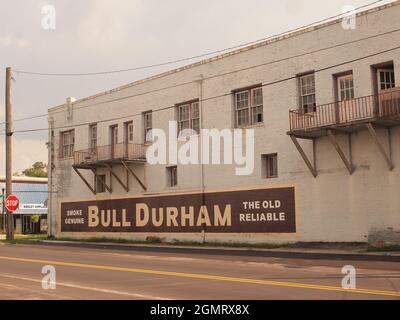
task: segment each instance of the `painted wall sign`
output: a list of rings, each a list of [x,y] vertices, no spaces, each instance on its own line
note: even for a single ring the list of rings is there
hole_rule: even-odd
[[[201,194],[186,194],[149,197],[79,202],[61,203],[61,232],[98,232],[169,233],[196,233],[204,230],[209,233],[296,233],[295,188],[289,188],[262,189],[239,191],[218,192]]]

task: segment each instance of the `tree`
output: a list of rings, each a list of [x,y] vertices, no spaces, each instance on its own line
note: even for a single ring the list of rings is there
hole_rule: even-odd
[[[47,170],[47,165],[42,162],[35,162],[32,167],[23,171],[23,175],[24,175],[28,177],[47,178],[48,177]]]

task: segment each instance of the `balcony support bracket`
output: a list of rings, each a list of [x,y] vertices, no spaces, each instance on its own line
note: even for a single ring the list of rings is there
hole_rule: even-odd
[[[74,171],[76,172],[81,179],[94,195],[96,195],[96,193],[95,188],[90,185],[90,184],[81,173],[74,165],[73,167]]]
[[[307,156],[304,150],[301,146],[297,139],[294,135],[290,135],[291,138],[295,146],[306,164],[309,169],[311,173],[314,177],[315,179],[318,175],[318,172],[317,172],[315,164],[314,163],[314,167],[311,162]],[[313,142],[313,144],[313,149],[315,146]]]
[[[122,161],[122,163],[128,172],[130,172],[132,175],[137,181],[141,186],[145,192],[146,190],[147,192],[147,187],[145,185],[137,175],[132,168],[129,167],[129,166],[126,162]]]
[[[107,185],[108,184],[102,181],[103,180],[99,180],[100,182],[110,194],[112,193],[112,189],[111,187]],[[97,174],[96,170],[92,168],[93,169],[91,169],[95,176],[95,181],[97,181]]]
[[[332,144],[338,153],[340,157],[345,165],[350,174],[351,175],[352,175],[354,171],[354,167],[351,160],[351,145],[349,142],[349,151],[350,157],[348,160],[344,153],[337,140],[335,136],[332,131],[333,130],[328,130],[327,134]]]
[[[390,171],[392,171],[394,168],[390,153],[388,155],[386,152],[383,146],[379,140],[375,129],[371,122],[366,125],[366,126],[374,142],[375,143],[386,162]],[[391,145],[390,147],[391,142],[390,135],[389,136],[389,149],[391,149]]]
[[[109,169],[111,176],[113,176],[124,189],[127,192],[129,192],[129,188],[128,183],[126,186],[114,171],[113,172],[113,167],[111,165],[107,165],[108,170]]]

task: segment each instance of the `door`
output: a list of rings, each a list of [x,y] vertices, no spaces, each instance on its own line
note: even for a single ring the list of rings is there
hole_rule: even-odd
[[[111,128],[111,159],[118,158],[118,126],[114,126],[112,127]]]
[[[397,115],[400,111],[400,104],[399,100],[398,93],[393,90],[395,87],[395,76],[394,69],[377,69],[377,79],[379,102],[379,107],[377,111],[379,112],[379,116],[386,116]]]
[[[356,104],[354,102],[354,84],[353,75],[351,74],[345,76],[341,76],[337,78],[337,84],[338,106],[339,122],[344,123],[352,121],[360,118],[359,110],[356,108]]]
[[[131,122],[125,124],[125,135],[124,139],[125,145],[125,154],[128,158],[132,157],[133,149],[133,142],[134,138],[133,127],[133,123]]]

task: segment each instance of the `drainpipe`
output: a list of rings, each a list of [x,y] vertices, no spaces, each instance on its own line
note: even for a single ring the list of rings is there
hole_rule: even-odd
[[[50,126],[49,134],[48,157],[48,201],[47,210],[48,232],[48,236],[54,236],[52,228],[52,224],[53,218],[52,216],[53,212],[53,200],[52,198],[54,193],[53,192],[53,181],[52,177],[53,175],[54,147],[54,143],[53,138],[54,132],[53,127],[54,129],[54,122],[52,118],[49,118],[49,128]]]
[[[200,158],[201,182],[201,186],[202,204],[203,207],[205,204],[205,187],[204,168],[204,164],[202,160],[203,158],[203,138],[201,133],[201,129],[203,129],[203,89],[204,77],[201,73],[198,77],[198,78],[197,82],[199,86],[199,103],[200,123],[199,142],[200,150],[199,154]],[[206,241],[206,234],[205,225],[203,225],[202,227],[203,245]]]

